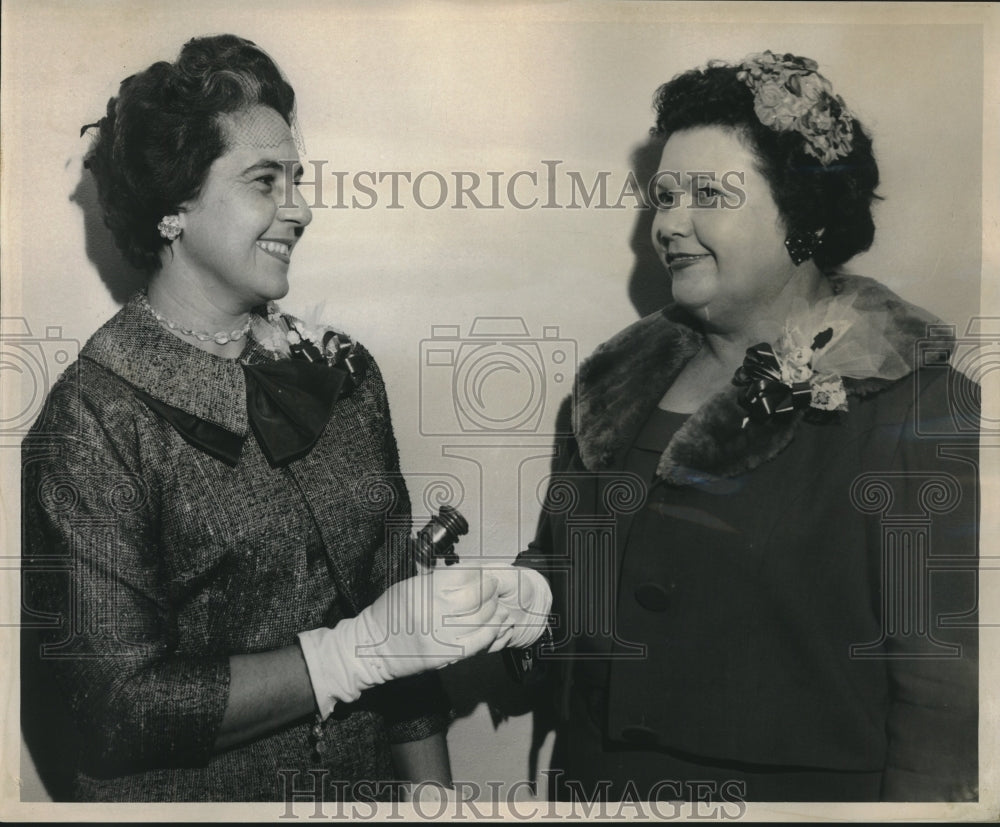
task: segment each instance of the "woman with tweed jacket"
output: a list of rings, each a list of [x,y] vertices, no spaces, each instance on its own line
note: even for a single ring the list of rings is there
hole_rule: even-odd
[[[105,220],[127,260],[150,273],[148,285],[94,335],[54,388],[22,451],[26,612],[51,619],[39,653],[65,696],[84,743],[74,788],[77,800],[288,800],[294,790],[314,790],[328,800],[390,797],[393,779],[451,784],[445,739],[447,703],[430,669],[511,641],[517,612],[510,576],[451,567],[415,573],[407,549],[409,508],[381,374],[363,347],[332,331],[311,329],[272,304],[287,293],[289,257],[312,216],[296,186],[301,172],[294,134],[294,93],[270,58],[250,41],[228,35],[191,40],[174,63],[159,62],[125,80],[100,123],[86,165],[95,175]],[[460,613],[467,625],[442,625],[441,617]]]

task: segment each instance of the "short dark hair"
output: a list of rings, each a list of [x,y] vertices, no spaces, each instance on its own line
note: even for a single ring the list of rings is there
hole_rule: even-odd
[[[98,132],[84,163],[95,177],[104,220],[123,255],[134,266],[151,274],[161,268],[160,252],[166,244],[156,227],[162,216],[177,213],[182,204],[198,196],[211,164],[228,149],[221,117],[259,104],[276,110],[290,126],[294,119],[295,93],[271,58],[253,42],[231,34],[189,39],[174,63],[160,61],[122,81],[117,96],[109,99],[106,116],[97,123]]]
[[[773,197],[789,233],[824,229],[822,244],[812,258],[823,272],[830,271],[871,246],[875,229],[871,210],[880,178],[871,140],[857,119],[852,120],[854,138],[850,154],[825,166],[805,151],[805,139],[795,130],[778,132],[763,124],[755,114],[753,93],[744,81],[737,78],[740,67],[714,62],[707,66],[680,74],[658,88],[654,97],[656,123],[650,133],[665,141],[675,132],[699,127],[714,126],[735,130],[748,145],[758,162],[759,170],[769,183]]]

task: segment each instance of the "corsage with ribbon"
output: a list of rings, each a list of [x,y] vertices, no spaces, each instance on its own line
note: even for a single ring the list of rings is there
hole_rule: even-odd
[[[268,302],[265,316],[256,316],[254,322],[254,336],[261,345],[272,353],[276,360],[290,358],[340,368],[348,374],[341,396],[346,396],[364,380],[366,363],[354,342],[347,336],[331,328],[309,324],[302,320],[281,312],[275,303]]]
[[[848,390],[843,380],[875,377],[888,380],[898,379],[910,372],[906,359],[896,351],[885,336],[886,313],[857,312],[853,305],[854,295],[837,295],[810,306],[801,300],[796,302],[781,334],[774,344],[763,342],[748,348],[743,364],[736,371],[732,381],[739,389],[738,401],[746,412],[742,425],[787,417],[797,411],[804,411],[815,420],[848,410]]]

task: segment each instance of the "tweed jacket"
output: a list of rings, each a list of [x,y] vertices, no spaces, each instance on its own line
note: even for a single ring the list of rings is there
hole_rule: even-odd
[[[887,337],[900,353],[918,356],[920,368],[897,380],[845,380],[849,410],[820,423],[802,415],[743,426],[735,387],[713,397],[687,419],[665,447],[653,481],[624,474],[625,457],[636,434],[684,364],[701,346],[701,333],[673,306],[637,322],[597,349],[580,367],[574,395],[574,432],[562,442],[537,538],[517,561],[546,573],[553,587],[556,644],[550,669],[564,716],[580,673],[571,666],[579,635],[604,635],[608,661],[606,735],[610,741],[671,748],[711,759],[756,764],[883,772],[883,799],[965,799],[976,796],[978,719],[977,536],[978,388],[947,365],[952,338],[939,335],[922,344],[932,318],[870,279],[836,275],[832,284],[864,313],[885,313]],[[643,508],[659,533],[628,537]]]
[[[392,779],[389,743],[424,738],[446,727],[448,706],[436,677],[423,676],[375,688],[353,704],[339,706],[323,726],[319,759],[310,740],[310,719],[226,751],[213,752],[229,691],[229,656],[296,644],[296,633],[357,614],[396,580],[410,573],[401,551],[409,534],[409,499],[402,477],[382,378],[370,356],[368,374],[352,394],[339,400],[318,442],[306,456],[276,468],[266,461],[248,423],[245,380],[240,362],[257,363],[273,357],[251,338],[240,360],[219,359],[169,334],[133,299],[93,336],[54,387],[23,448],[24,575],[27,612],[50,620],[41,652],[66,698],[84,744],[75,795],[88,800],[281,800],[289,771],[327,768],[327,782]],[[137,391],[243,439],[239,460],[233,467],[188,443]],[[310,775],[294,784],[309,787]]]

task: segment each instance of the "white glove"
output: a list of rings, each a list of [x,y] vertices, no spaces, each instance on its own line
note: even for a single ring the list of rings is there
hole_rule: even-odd
[[[390,680],[445,666],[486,649],[508,625],[509,608],[499,602],[497,581],[492,572],[456,566],[435,568],[394,584],[356,617],[342,620],[332,629],[324,627],[300,633],[298,637],[321,716],[325,719],[337,703],[357,700],[363,690]]]
[[[508,566],[487,569],[498,581],[498,602],[510,611],[506,630],[502,629],[488,651],[495,652],[505,647],[520,648],[530,646],[541,636],[546,626],[552,602],[551,588],[546,578],[534,569],[521,566]]]

